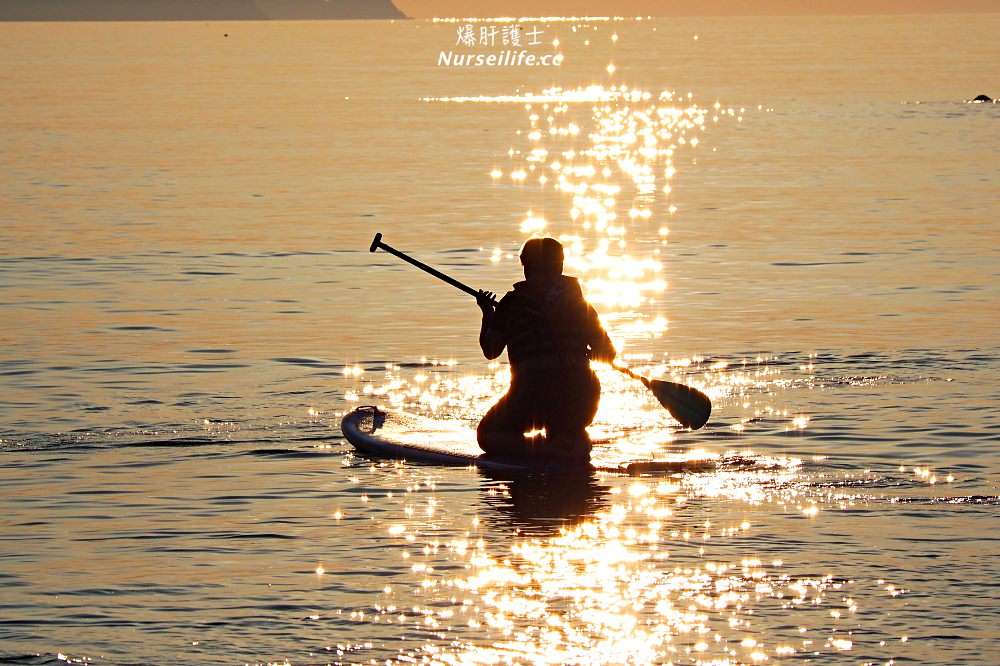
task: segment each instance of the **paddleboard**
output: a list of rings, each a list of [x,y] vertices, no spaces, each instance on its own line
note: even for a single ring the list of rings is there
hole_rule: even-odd
[[[630,474],[670,471],[703,471],[716,468],[716,462],[711,460],[645,460],[618,467],[600,467],[581,460],[562,460],[554,458],[513,458],[488,456],[478,447],[475,429],[463,421],[439,420],[396,412],[388,412],[369,405],[353,410],[342,419],[341,428],[345,437],[358,451],[378,457],[449,466],[469,466],[498,471],[529,471],[534,470],[585,471],[594,470]]]

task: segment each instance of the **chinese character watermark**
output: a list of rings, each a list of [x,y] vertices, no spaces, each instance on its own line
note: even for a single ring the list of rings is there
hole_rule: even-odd
[[[506,49],[497,53],[464,53],[452,51],[440,51],[438,61],[438,66],[472,66],[476,67],[515,66],[558,66],[563,62],[562,54],[538,54],[530,53],[524,48],[542,44],[540,36],[545,32],[533,24],[528,30],[519,24],[503,25],[492,24],[477,26],[472,23],[466,23],[456,28],[456,37],[455,46],[465,48],[485,48],[512,47],[519,50]]]
[[[530,36],[533,40],[527,44],[531,46],[542,44],[538,37],[544,32],[533,25],[529,31],[524,31],[520,25],[507,25],[500,27],[494,24],[479,27],[478,35],[472,23],[463,25],[456,29],[457,37],[455,45],[469,47],[493,47],[498,45],[522,47],[522,35]]]

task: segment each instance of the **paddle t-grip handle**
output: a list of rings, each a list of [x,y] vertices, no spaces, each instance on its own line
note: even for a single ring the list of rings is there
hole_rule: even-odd
[[[466,285],[422,262],[413,258],[402,252],[386,244],[381,242],[382,234],[377,232],[370,247],[370,252],[374,253],[377,249],[381,249],[440,279],[445,282],[477,298],[477,300],[480,296],[480,292]],[[496,305],[498,301],[492,300],[493,304]]]

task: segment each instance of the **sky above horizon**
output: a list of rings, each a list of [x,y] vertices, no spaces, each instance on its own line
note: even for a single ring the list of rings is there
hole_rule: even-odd
[[[1000,1],[996,0],[697,0],[619,0],[610,4],[604,0],[394,0],[395,6],[412,18],[484,16],[546,16],[577,15],[606,16],[610,14],[623,16],[762,15],[834,14],[843,15],[881,13],[927,13],[1000,12]]]

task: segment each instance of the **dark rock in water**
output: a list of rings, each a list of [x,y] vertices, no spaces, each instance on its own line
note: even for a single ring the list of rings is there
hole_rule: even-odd
[[[988,96],[984,94],[980,94],[971,101],[976,102],[992,102],[995,101]]]
[[[406,19],[390,0],[0,0],[0,21],[157,21],[266,20],[363,19]]]

